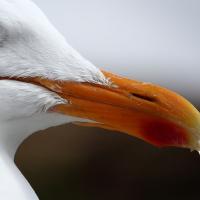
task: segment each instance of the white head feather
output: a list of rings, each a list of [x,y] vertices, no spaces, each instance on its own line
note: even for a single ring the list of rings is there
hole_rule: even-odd
[[[66,42],[62,35],[56,30],[37,6],[32,2],[28,0],[1,0],[0,3],[0,76],[42,76],[50,79],[69,80],[84,82],[106,83],[106,80],[102,73],[94,65],[84,58],[68,44]]]
[[[55,29],[42,12],[34,3],[29,0],[0,0],[0,77],[8,76],[11,77],[41,77],[56,80],[67,80],[81,82],[88,82],[102,84],[108,84],[108,80],[104,76],[100,70],[84,58],[67,43],[62,35]],[[33,132],[55,125],[75,120],[71,117],[61,116],[46,113],[47,109],[55,105],[66,102],[56,94],[41,87],[32,84],[9,80],[0,80],[0,130],[0,134],[9,135],[11,131],[12,136],[14,131],[20,141]],[[38,123],[38,117],[33,117],[39,112],[44,124]],[[16,142],[15,148],[11,151],[14,152],[20,142]],[[26,119],[26,129],[23,124]],[[26,134],[20,138],[19,134]],[[55,122],[52,123],[53,116]]]
[[[60,33],[55,29],[42,12],[34,3],[28,0],[0,0],[0,77],[4,76],[15,77],[33,77],[37,76],[50,79],[67,80],[82,82],[89,82],[103,84],[107,84],[108,80],[104,76],[99,69],[83,57],[68,44]],[[0,109],[2,116],[11,117],[21,116],[21,113],[23,109],[26,112],[24,115],[28,115],[30,109],[24,109],[28,106],[34,108],[29,114],[33,114],[35,110],[41,110],[41,107],[49,107],[46,103],[51,101],[50,105],[54,105],[54,103],[63,102],[55,94],[37,86],[31,84],[8,81],[0,81],[0,94],[4,94],[4,98],[0,98],[0,104],[5,105],[4,109]],[[18,100],[13,102],[15,114],[8,110],[5,113],[6,105],[10,105],[10,110],[12,106],[11,100]],[[20,101],[25,106],[19,113],[16,109],[18,108],[16,102]]]
[[[108,80],[104,76],[100,70],[74,50],[70,45],[68,45],[62,35],[53,27],[45,16],[37,6],[29,0],[0,0],[0,77],[8,76],[9,77],[40,77],[55,80],[67,80],[81,82],[88,82],[100,84],[108,84]],[[42,87],[27,83],[10,80],[0,80],[0,164],[0,168],[3,173],[0,173],[0,179],[5,182],[1,187],[0,199],[5,194],[7,199],[38,199],[16,168],[13,161],[11,161],[14,157],[16,150],[22,141],[31,134],[36,131],[60,124],[77,120],[76,118],[46,112],[51,106],[67,102],[56,94]],[[12,187],[12,191],[7,191]]]

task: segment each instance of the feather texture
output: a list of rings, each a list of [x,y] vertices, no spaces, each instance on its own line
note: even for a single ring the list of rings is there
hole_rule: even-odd
[[[105,78],[101,71],[90,62],[84,58],[66,42],[62,35],[54,28],[39,8],[32,2],[28,0],[0,0],[0,77],[39,77],[56,80],[65,80],[81,82],[88,82],[100,84],[109,84],[109,80]],[[85,121],[85,120],[46,112],[51,107],[58,104],[68,103],[56,94],[44,88],[28,83],[10,80],[0,80],[0,153],[1,151],[0,160],[0,199],[33,200],[38,198],[16,167],[13,160],[16,150],[23,140],[31,134],[36,131],[57,125],[73,121]]]
[[[66,42],[63,36],[56,30],[37,6],[32,2],[28,0],[0,0],[0,72],[0,76],[17,76],[15,77],[39,76],[51,79],[76,81],[81,82],[89,82],[101,84],[106,84],[109,83],[99,69],[86,59],[84,58]]]

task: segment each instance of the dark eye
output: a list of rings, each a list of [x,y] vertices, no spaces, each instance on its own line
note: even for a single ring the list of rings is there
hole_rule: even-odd
[[[141,94],[131,93],[131,95],[137,98],[147,101],[152,102],[156,102],[157,100],[155,97],[143,95]]]

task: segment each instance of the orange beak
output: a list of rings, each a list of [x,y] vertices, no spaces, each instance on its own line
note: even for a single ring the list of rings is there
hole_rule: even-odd
[[[87,83],[68,82],[66,81],[61,82],[36,78],[28,80],[55,92],[63,98],[70,102],[67,104],[61,104],[54,107],[51,111],[62,113],[68,115],[89,119],[96,122],[83,124],[81,125],[101,127],[108,129],[116,130],[142,139],[150,143],[160,147],[171,146],[185,147],[193,149],[199,150],[200,118],[199,112],[186,99],[171,91],[161,87],[151,84],[128,79],[103,71],[102,71],[105,77],[109,78],[112,84],[106,86]]]

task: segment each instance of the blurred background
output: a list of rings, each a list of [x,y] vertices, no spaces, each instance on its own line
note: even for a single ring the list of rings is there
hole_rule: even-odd
[[[134,138],[118,133],[95,128],[78,127],[69,124],[53,128],[34,134],[25,141],[18,150],[16,157],[16,163],[33,187],[41,200],[69,199],[78,200],[102,199],[107,200],[114,199],[119,200],[170,199],[195,199],[199,198],[200,158],[197,152],[190,152],[189,150],[172,148],[159,149]],[[66,38],[69,43],[98,67],[135,79],[156,83],[178,92],[194,103],[196,107],[200,109],[200,97],[199,90],[200,80],[199,76],[200,72],[200,1],[196,0],[86,0],[62,0],[56,1],[42,0],[33,0],[42,9],[56,27]]]

